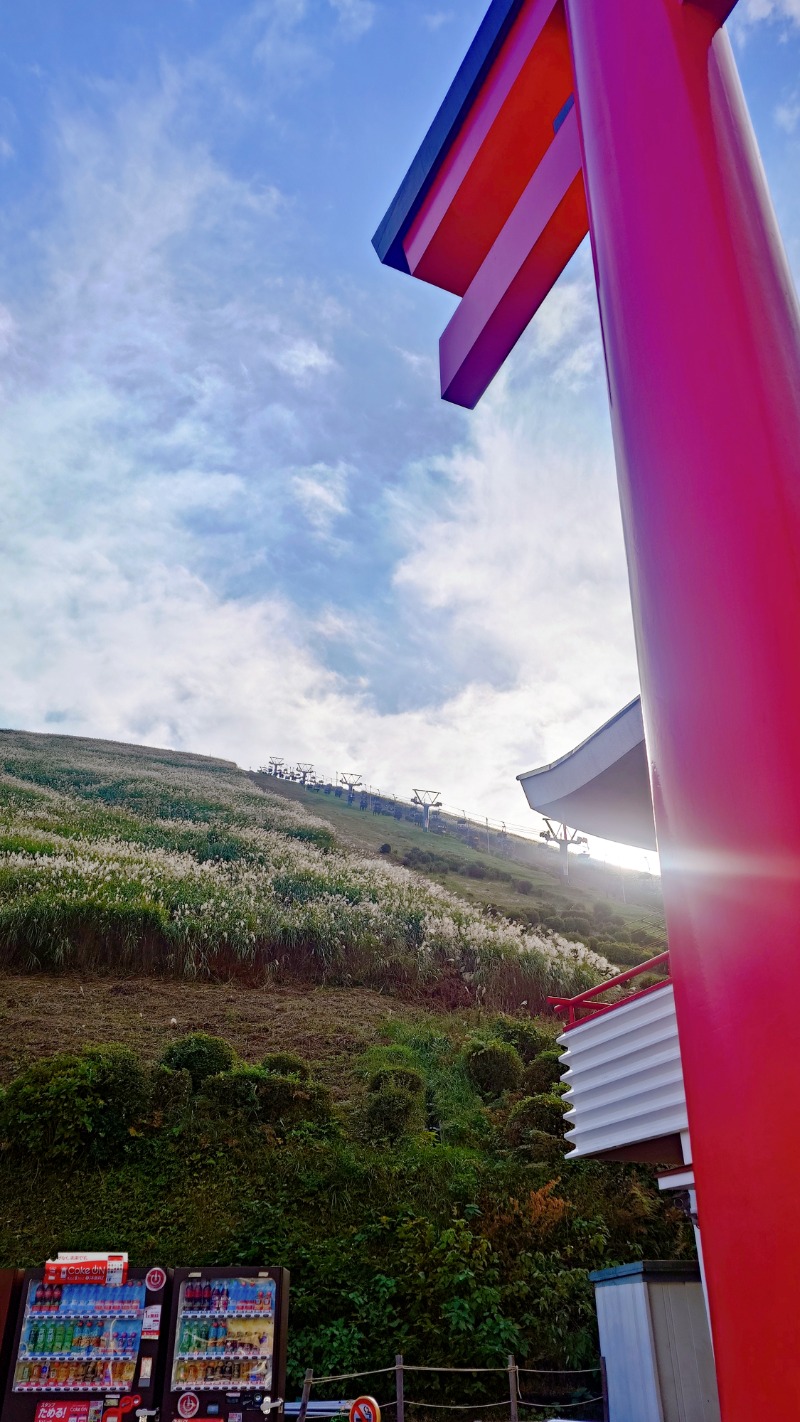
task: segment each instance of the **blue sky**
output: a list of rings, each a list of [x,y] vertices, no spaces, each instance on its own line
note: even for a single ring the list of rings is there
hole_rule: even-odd
[[[0,724],[185,747],[256,765],[272,754],[313,761],[325,774],[352,768],[386,791],[435,786],[450,806],[530,824],[515,774],[564,752],[638,691],[593,283],[585,245],[475,414],[440,402],[435,352],[454,298],[380,267],[369,242],[482,16],[479,0],[27,0],[0,11],[0,606],[3,629]],[[741,0],[730,29],[794,272],[800,272],[800,0]]]

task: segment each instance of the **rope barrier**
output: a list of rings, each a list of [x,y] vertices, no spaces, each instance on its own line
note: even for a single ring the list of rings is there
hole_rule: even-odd
[[[406,1398],[405,1405],[410,1408],[416,1407],[439,1410],[469,1410],[477,1412],[491,1408],[510,1407],[510,1400],[505,1398],[502,1402],[486,1403],[454,1404],[443,1403],[436,1404],[414,1401]]]
[[[602,1368],[598,1365],[597,1367],[584,1369],[558,1370],[540,1369],[524,1368],[517,1366],[517,1372],[521,1373],[541,1375],[570,1376],[594,1374],[602,1372]]]
[[[387,1374],[396,1372],[396,1368],[393,1366],[388,1368],[365,1370],[353,1373],[339,1375],[319,1376],[321,1377],[313,1376],[312,1381],[314,1386],[327,1382],[348,1380],[356,1378],[377,1375]]]
[[[403,1363],[403,1372],[460,1373],[498,1373],[507,1374],[508,1367],[438,1367],[423,1365],[411,1365]],[[595,1374],[601,1372],[601,1367],[582,1369],[545,1369],[525,1368],[517,1366],[517,1374],[548,1376],[574,1376]],[[313,1385],[336,1381],[340,1381],[369,1376],[383,1375],[396,1372],[396,1367],[389,1367],[339,1375],[313,1376]]]
[[[578,1407],[582,1408],[596,1402],[602,1402],[603,1398],[602,1394],[594,1397],[588,1398],[576,1403],[546,1402],[526,1402],[518,1398],[518,1405],[528,1407],[539,1408],[537,1409],[558,1407],[559,1411],[564,1411]]]
[[[409,1372],[413,1371],[432,1372],[477,1373],[508,1373],[508,1367],[455,1367],[451,1368],[443,1367],[437,1367],[422,1365],[410,1365],[403,1363],[403,1372]]]

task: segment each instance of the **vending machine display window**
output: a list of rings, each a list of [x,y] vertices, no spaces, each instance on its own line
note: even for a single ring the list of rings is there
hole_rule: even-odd
[[[160,1267],[128,1268],[126,1259],[117,1267],[118,1256],[68,1255],[48,1262],[44,1269],[27,1271],[20,1283],[6,1388],[2,1406],[2,1422],[127,1422],[136,1416],[155,1418],[164,1383],[164,1368],[171,1299],[171,1272]]]
[[[176,1324],[176,1339],[172,1367],[172,1390],[233,1391],[244,1388],[271,1392],[276,1318],[276,1281],[271,1278],[234,1278],[186,1279],[180,1286]]]
[[[26,1289],[23,1319],[12,1384],[13,1393],[129,1392],[133,1387],[142,1338],[146,1293],[144,1280],[122,1284],[51,1284],[29,1279]]]
[[[175,1271],[161,1422],[263,1422],[265,1411],[280,1419],[285,1395],[289,1283],[287,1270],[247,1265],[229,1269],[217,1265]]]

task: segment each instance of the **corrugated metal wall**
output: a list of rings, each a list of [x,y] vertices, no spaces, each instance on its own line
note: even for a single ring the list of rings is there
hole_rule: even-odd
[[[624,1004],[563,1034],[559,1041],[566,1049],[561,1058],[565,1068],[561,1078],[570,1086],[565,1099],[569,1105],[567,1142],[572,1146],[571,1157],[584,1156],[686,1131],[688,1126],[682,1068],[672,987],[668,985],[641,998]]]

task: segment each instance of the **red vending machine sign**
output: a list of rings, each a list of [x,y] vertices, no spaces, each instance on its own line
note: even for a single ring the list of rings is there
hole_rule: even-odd
[[[89,1253],[60,1253],[57,1258],[46,1262],[44,1278],[45,1283],[52,1285],[56,1283],[86,1283],[122,1285],[126,1282],[128,1270],[128,1257],[126,1253],[109,1254]]]
[[[90,1417],[92,1405],[89,1400],[78,1400],[73,1399],[60,1401],[41,1401],[36,1405],[35,1422],[90,1422]],[[96,1407],[98,1418],[100,1409]]]

